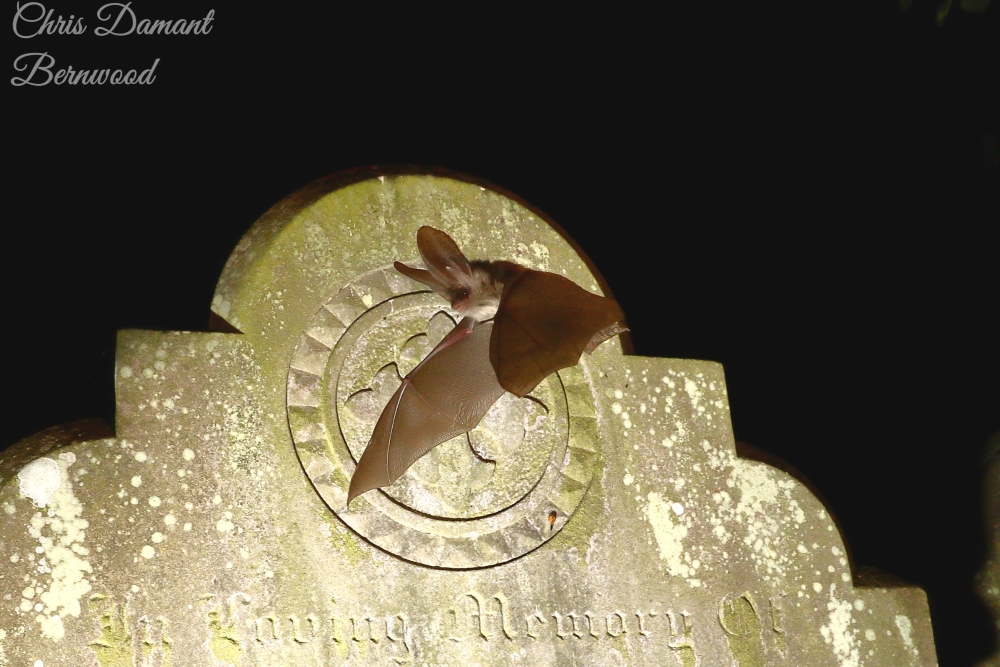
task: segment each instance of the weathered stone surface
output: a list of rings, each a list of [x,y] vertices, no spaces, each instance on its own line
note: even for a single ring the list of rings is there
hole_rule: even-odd
[[[989,438],[984,459],[983,492],[983,507],[987,548],[984,561],[976,580],[978,593],[991,612],[996,628],[1000,634],[1000,431]],[[997,647],[993,655],[979,662],[976,667],[1000,667],[1000,647]]]
[[[16,445],[0,464],[0,665],[427,665],[880,666],[936,665],[925,595],[915,588],[857,584],[841,538],[826,510],[798,481],[772,467],[736,457],[722,367],[710,362],[623,356],[617,339],[602,345],[578,367],[552,376],[527,399],[503,398],[475,432],[439,447],[385,492],[370,492],[345,508],[347,482],[377,414],[398,381],[452,325],[445,305],[390,268],[395,259],[416,263],[415,230],[424,223],[446,230],[469,255],[508,260],[563,274],[595,292],[599,284],[568,243],[532,211],[489,188],[436,175],[356,175],[323,179],[275,206],[241,240],[220,280],[212,310],[242,333],[123,331],[118,339],[116,436],[66,437],[50,451],[33,438]]]

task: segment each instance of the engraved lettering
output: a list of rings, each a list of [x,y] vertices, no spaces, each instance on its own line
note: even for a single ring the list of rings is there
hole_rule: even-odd
[[[525,617],[527,629],[526,634],[533,639],[538,640],[538,635],[532,631],[532,619],[537,620],[541,624],[547,624],[547,620],[543,617],[539,611],[535,611],[534,614]]]
[[[164,665],[169,664],[172,651],[172,641],[167,634],[167,630],[168,621],[162,616],[158,616],[154,621],[160,625],[159,640],[154,640],[152,635],[151,626],[155,623],[144,614],[139,620],[144,629],[143,638],[141,642],[141,650],[144,662],[148,664],[152,664],[152,656],[156,653],[160,653],[160,658],[159,662]]]
[[[641,611],[637,611],[636,614],[638,622],[638,633],[643,636],[647,636],[651,633],[645,628],[644,621],[644,616]],[[655,615],[655,613],[651,611],[650,616]]]
[[[339,627],[338,623],[340,619],[335,616],[330,615],[330,618],[332,630],[332,638],[337,644],[341,644],[344,640]]]
[[[726,638],[733,658],[743,665],[763,665],[765,661],[765,650],[761,632],[761,627],[756,605],[748,592],[721,602],[718,616],[720,625],[726,634]]]
[[[313,614],[306,615],[305,619],[309,625],[309,638],[303,637],[301,633],[301,620],[294,614],[288,617],[292,625],[292,640],[300,644],[309,642],[316,637],[318,628],[318,618]]]
[[[564,640],[571,635],[581,638],[584,636],[578,627],[579,616],[574,612],[564,615],[557,613],[551,614],[556,621],[556,634],[560,639]],[[571,628],[568,630],[562,630],[562,618],[567,618],[571,619]]]
[[[783,654],[787,651],[786,631],[783,626],[783,620],[781,608],[776,603],[785,595],[769,599],[769,607],[771,623],[771,629],[774,634],[775,641],[778,651]]]
[[[510,626],[509,613],[508,611],[509,607],[508,602],[505,596],[502,592],[498,592],[492,598],[497,601],[500,607],[501,626],[504,634],[508,639],[512,639],[517,636]]]
[[[683,611],[679,613],[680,620],[678,624],[677,615],[671,611],[666,611],[670,635],[667,642],[668,647],[676,652],[681,661],[682,667],[695,667],[697,660],[692,639],[688,612]]]
[[[281,641],[280,629],[277,617],[273,614],[256,619],[256,640],[262,644],[268,641]],[[270,637],[265,637],[263,630],[264,621],[270,621]]]
[[[607,634],[613,637],[617,637],[628,633],[627,632],[626,617],[621,611],[614,611],[606,616]],[[617,617],[618,621],[618,629],[613,629],[614,627],[613,619]]]
[[[600,634],[595,629],[594,617],[592,613],[588,611],[583,614],[587,618],[590,636],[595,638],[599,638]]]
[[[491,599],[497,602],[499,610],[495,612],[487,611],[488,603],[481,594],[475,591],[470,591],[464,597],[470,598],[475,601],[476,608],[471,615],[477,619],[479,635],[485,640],[489,640],[491,636],[487,631],[487,618],[499,616],[502,633],[510,640],[517,636],[510,626],[508,601],[502,592],[496,593]]]
[[[447,610],[452,616],[452,626],[454,633],[449,637],[452,641],[459,642],[464,640],[456,634],[458,630],[458,613],[456,608],[451,608]]]
[[[407,617],[401,613],[397,615],[385,618],[386,628],[386,639],[391,642],[402,642],[408,657],[404,658],[393,658],[393,660],[399,663],[412,659],[412,650],[410,640],[410,632]],[[400,626],[400,634],[396,636],[393,632],[393,628],[394,622],[398,619]]]
[[[367,621],[369,625],[369,640],[376,645],[380,643],[380,638],[376,635],[375,631],[375,627],[376,619],[368,616],[364,616],[363,620]]]
[[[484,612],[484,607],[485,603],[482,597],[477,592],[471,592],[465,595],[474,599],[477,606],[477,611],[473,612],[473,616],[478,619],[479,633],[482,638],[488,640],[490,636],[485,632],[484,616],[491,616],[495,614],[488,612]]]
[[[227,623],[223,617],[223,612],[221,604],[216,604],[207,613],[207,623],[210,634],[208,645],[210,650],[217,661],[238,664],[242,650],[242,640],[235,628],[236,622],[236,597],[242,598],[243,604],[249,604],[250,600],[240,593],[229,599],[229,619]],[[210,602],[215,596],[211,594],[201,595],[201,602]],[[258,620],[258,638],[260,629]]]
[[[113,664],[117,663],[132,664],[134,657],[132,646],[132,635],[129,628],[127,616],[127,606],[113,603],[106,595],[95,594],[88,600],[88,605],[92,607],[104,605],[105,609],[98,619],[101,636],[87,645],[96,653],[100,664]]]
[[[349,619],[352,625],[352,635],[351,639],[355,642],[360,643],[366,640],[358,635],[359,620],[368,623],[369,629],[369,635],[368,639],[372,639],[372,629],[370,620],[366,617],[359,619],[351,617]],[[378,640],[374,640],[376,644]]]

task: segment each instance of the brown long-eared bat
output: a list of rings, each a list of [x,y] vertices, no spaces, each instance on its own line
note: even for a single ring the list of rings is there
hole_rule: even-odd
[[[413,463],[437,445],[473,429],[506,390],[523,398],[551,373],[577,364],[583,352],[589,353],[607,339],[627,330],[621,309],[614,300],[588,292],[571,281],[556,274],[533,270],[508,261],[468,260],[448,234],[424,225],[417,232],[417,245],[427,270],[416,269],[395,261],[396,270],[429,287],[446,299],[464,317],[424,360],[409,373],[382,412],[350,482],[348,504],[359,494],[394,483]]]

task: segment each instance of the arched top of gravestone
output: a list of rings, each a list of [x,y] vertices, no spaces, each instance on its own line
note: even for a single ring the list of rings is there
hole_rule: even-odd
[[[479,178],[439,168],[408,165],[388,165],[352,169],[320,178],[275,204],[249,229],[229,257],[216,288],[211,307],[213,315],[244,334],[269,338],[293,330],[324,300],[360,274],[379,267],[389,267],[397,260],[420,265],[415,243],[416,231],[422,224],[439,228],[451,235],[470,259],[507,259],[532,268],[560,273],[589,290],[611,296],[609,286],[583,251],[555,221],[514,194]],[[627,332],[614,342],[627,353],[633,352]]]
[[[225,267],[213,303],[213,312],[248,337],[268,384],[284,384],[289,432],[306,475],[331,511],[366,540],[401,558],[426,565],[458,569],[488,567],[520,557],[556,536],[575,513],[598,467],[597,420],[587,363],[550,376],[524,399],[502,396],[476,429],[438,446],[389,487],[366,494],[348,507],[348,484],[380,414],[401,380],[454,325],[458,317],[439,296],[393,269],[393,261],[422,265],[416,245],[417,230],[425,224],[447,232],[470,259],[509,260],[534,269],[561,274],[592,292],[608,292],[583,255],[556,225],[512,195],[473,178],[431,170],[405,167],[357,170],[320,179],[272,207],[244,236]],[[621,354],[621,343],[615,338],[600,353],[607,359]]]

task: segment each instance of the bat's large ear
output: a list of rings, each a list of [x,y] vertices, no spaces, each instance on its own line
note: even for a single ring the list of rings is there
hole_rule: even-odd
[[[469,262],[450,236],[443,232],[428,226],[422,226],[417,232],[417,245],[426,266],[430,274],[437,283],[449,289],[463,289],[470,292],[473,285],[472,272]],[[418,278],[414,278],[436,289],[433,285]]]
[[[431,288],[445,299],[450,299],[448,287],[437,280],[429,271],[408,266],[398,261],[394,262],[395,269],[404,275]]]

